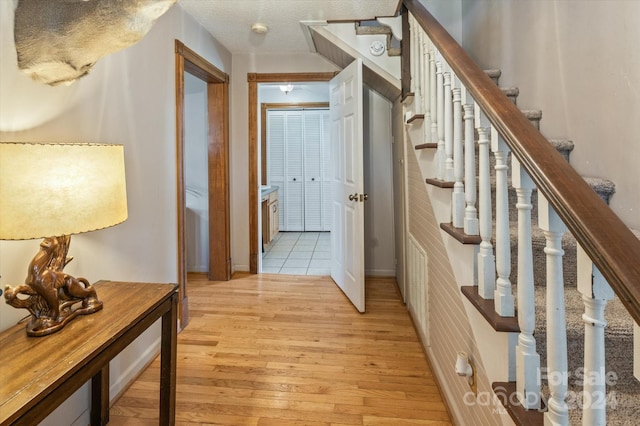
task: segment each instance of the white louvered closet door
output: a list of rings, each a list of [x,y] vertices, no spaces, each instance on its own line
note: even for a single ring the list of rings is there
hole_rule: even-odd
[[[285,138],[286,134],[285,129],[285,115],[283,111],[274,110],[272,111],[267,111],[267,165],[268,163],[267,173],[268,183],[273,186],[278,186],[278,200],[281,206],[284,206],[285,200]],[[279,209],[279,228],[284,230],[284,208]]]
[[[304,165],[303,142],[303,118],[302,111],[285,111],[285,132],[285,200],[284,229],[288,231],[304,231]]]
[[[304,111],[304,183],[305,187],[304,198],[304,214],[305,220],[304,227],[305,231],[322,231],[323,226],[322,221],[322,148],[321,144],[322,140],[322,111],[312,110]]]
[[[268,110],[267,115],[267,145],[268,183],[273,186],[278,186],[279,212],[279,227],[281,231],[329,231],[331,227],[331,171],[329,133],[329,110]]]
[[[329,110],[323,110],[321,116],[321,144],[322,166],[322,201],[321,205],[322,211],[322,231],[331,231],[332,217],[332,199],[331,192],[332,188],[331,181],[331,167],[330,144],[330,115]]]

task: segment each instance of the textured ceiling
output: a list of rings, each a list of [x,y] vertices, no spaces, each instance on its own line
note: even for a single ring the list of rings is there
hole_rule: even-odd
[[[179,4],[200,23],[221,43],[232,53],[270,53],[309,52],[309,46],[300,22],[305,21],[365,20],[388,16],[395,16],[400,0],[178,0]],[[252,33],[251,25],[258,22],[267,25],[270,30],[262,35]]]

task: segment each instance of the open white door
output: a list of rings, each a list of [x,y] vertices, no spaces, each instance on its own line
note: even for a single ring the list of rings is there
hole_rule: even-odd
[[[360,312],[365,312],[364,251],[364,216],[363,151],[363,100],[362,59],[357,59],[330,81],[330,112],[332,171],[333,224],[331,232],[332,256],[331,275],[333,279]]]

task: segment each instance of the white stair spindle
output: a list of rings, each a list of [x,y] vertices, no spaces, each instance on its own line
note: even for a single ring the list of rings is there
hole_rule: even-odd
[[[457,228],[461,228],[464,226],[465,196],[463,179],[464,173],[464,157],[462,135],[462,131],[461,88],[452,88],[453,102],[453,141],[454,179],[455,181],[452,196],[452,225]]]
[[[614,296],[613,291],[600,272],[594,265],[582,247],[578,244],[577,251],[577,269],[578,291],[582,294],[582,298],[585,305],[585,312],[582,317],[585,324],[584,357],[584,380],[582,407],[583,409],[583,425],[606,425],[606,385],[604,329],[606,325],[604,311],[608,300],[612,300]]]
[[[423,34],[422,45],[423,52],[421,56],[422,76],[421,84],[423,97],[422,100],[424,115],[423,128],[423,140],[425,144],[431,142],[431,122],[430,87],[429,80],[430,82],[430,42],[427,36],[421,28]]]
[[[465,184],[465,199],[466,205],[464,223],[464,232],[468,235],[479,235],[479,228],[477,210],[475,206],[477,197],[475,152],[474,118],[473,104],[464,103],[464,113],[465,131],[464,140],[464,150],[465,162],[464,166]]]
[[[518,269],[517,290],[518,322],[520,329],[516,351],[516,389],[519,402],[527,409],[540,409],[540,357],[536,350],[536,341],[533,335],[535,327],[535,315],[531,218],[531,195],[534,185],[531,179],[516,158],[512,156],[512,182],[517,194],[518,226]]]
[[[494,304],[496,312],[501,316],[510,317],[515,315],[514,299],[510,282],[511,264],[509,221],[508,180],[508,168],[507,159],[509,148],[492,125],[491,130],[491,147],[496,161],[495,165],[496,187],[496,238],[495,242],[496,262],[496,270],[498,277],[496,283],[496,290],[494,296]]]
[[[495,277],[495,260],[493,252],[493,247],[491,243],[492,231],[492,216],[491,189],[489,163],[489,122],[476,104],[476,122],[478,135],[479,159],[479,228],[481,239],[479,250],[477,257],[478,279],[478,292],[480,296],[485,299],[492,299],[494,295],[496,278]]]
[[[453,120],[452,89],[452,73],[448,71],[443,73],[444,77],[444,139],[446,159],[445,160],[445,173],[444,180],[448,182],[454,182],[453,145]]]
[[[539,193],[538,198],[539,226],[544,232],[546,243],[544,251],[546,255],[546,287],[547,371],[550,394],[550,398],[547,402],[548,411],[544,415],[544,425],[569,425],[568,406],[566,401],[568,386],[568,367],[566,323],[562,258],[564,254],[562,247],[562,237],[567,228],[543,195]]]
[[[441,61],[436,61],[436,92],[437,97],[436,101],[437,105],[437,139],[438,143],[436,155],[438,160],[437,175],[437,179],[444,180],[445,172],[445,158],[446,160],[444,133],[445,133],[444,118],[444,86],[443,67]]]
[[[431,134],[430,143],[438,143],[439,139],[438,140],[437,123],[437,93],[436,58],[436,50],[432,45],[431,48],[429,62],[429,99],[431,115]]]

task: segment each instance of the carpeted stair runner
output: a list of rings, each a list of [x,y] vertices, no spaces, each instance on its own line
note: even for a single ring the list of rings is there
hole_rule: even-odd
[[[640,383],[633,375],[633,320],[617,297],[608,303],[605,312],[607,323],[605,330],[605,351],[606,369],[609,379],[607,387],[607,425],[640,425]],[[569,385],[567,401],[569,407],[570,424],[580,426],[582,415],[582,388],[584,357],[584,324],[582,317],[584,306],[581,296],[577,289],[576,240],[568,231],[563,237],[562,243],[564,251],[563,264],[567,326]],[[535,334],[542,367],[546,366],[546,256],[544,249],[546,242],[543,232],[538,226],[537,191],[532,192],[532,243],[533,247],[536,317],[536,329]],[[511,243],[511,280],[515,297],[517,293],[517,227],[516,192],[509,184],[509,208]],[[585,181],[590,185],[607,204],[615,191],[614,183],[602,178],[584,177]],[[573,142],[563,139],[550,139],[549,142],[569,161],[570,154],[574,147]],[[535,110],[522,111],[538,130],[542,112]],[[515,103],[519,92],[517,88],[502,88],[503,92]],[[490,70],[486,72],[498,85],[500,74],[500,70]],[[548,384],[543,375],[542,392],[545,401],[549,398]],[[491,165],[492,175],[495,158],[491,156],[492,161]],[[491,190],[495,191],[495,184]]]

